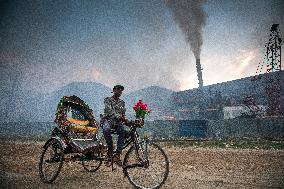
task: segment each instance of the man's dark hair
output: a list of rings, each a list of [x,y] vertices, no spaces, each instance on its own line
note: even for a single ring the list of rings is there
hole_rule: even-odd
[[[118,89],[124,90],[124,87],[121,85],[115,85],[113,88],[113,90]]]

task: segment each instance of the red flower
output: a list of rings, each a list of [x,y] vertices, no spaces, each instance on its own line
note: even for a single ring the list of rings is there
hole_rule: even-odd
[[[138,108],[138,106],[136,105],[132,108],[136,111]]]
[[[147,106],[147,104],[143,104],[142,100],[139,100],[133,107],[133,108],[136,113],[136,117],[139,118],[144,118],[146,114],[148,114],[150,111]]]
[[[147,104],[142,104],[141,107],[142,110],[147,110]]]

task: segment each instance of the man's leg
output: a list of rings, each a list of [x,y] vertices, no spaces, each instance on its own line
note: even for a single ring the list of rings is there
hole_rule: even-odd
[[[125,137],[125,132],[124,125],[120,124],[121,125],[118,125],[116,130],[118,135],[117,146],[116,152],[120,154],[121,154],[122,150],[123,150]]]
[[[108,121],[105,121],[103,125],[103,134],[107,144],[108,150],[108,156],[112,156],[113,148],[113,142],[111,134],[111,130],[110,125]]]
[[[120,159],[120,156],[122,152],[124,146],[125,134],[124,125],[120,125],[122,124],[118,125],[117,126],[116,131],[118,135],[117,146],[113,161],[119,165],[122,166],[122,163]]]

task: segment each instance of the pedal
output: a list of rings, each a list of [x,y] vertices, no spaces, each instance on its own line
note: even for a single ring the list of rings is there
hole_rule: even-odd
[[[106,161],[105,164],[105,166],[109,167],[113,165],[112,164],[111,161]]]

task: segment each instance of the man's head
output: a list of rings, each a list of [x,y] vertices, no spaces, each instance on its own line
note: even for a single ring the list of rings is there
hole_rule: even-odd
[[[115,85],[113,88],[113,92],[115,97],[118,98],[121,96],[122,92],[124,89],[125,88],[121,85]]]

